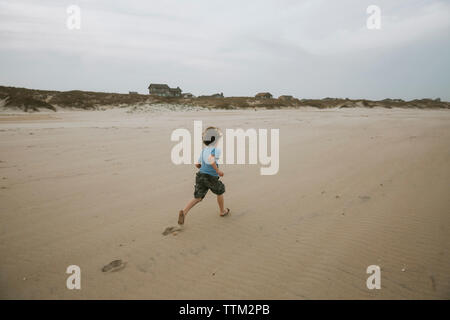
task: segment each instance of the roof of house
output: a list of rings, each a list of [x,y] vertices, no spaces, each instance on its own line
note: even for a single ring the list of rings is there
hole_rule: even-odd
[[[268,96],[268,95],[272,96],[273,95],[268,92],[262,92],[257,94],[256,93],[256,97],[264,96]]]
[[[161,89],[170,89],[168,85],[166,84],[150,84],[148,88]]]

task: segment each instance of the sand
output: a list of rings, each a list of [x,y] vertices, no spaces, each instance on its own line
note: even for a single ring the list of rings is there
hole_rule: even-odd
[[[10,115],[0,115],[0,299],[280,299],[385,299],[450,298],[450,112],[445,110],[357,109],[323,110],[212,111],[128,113],[126,109]],[[179,211],[192,196],[195,170],[193,165],[174,165],[170,160],[172,130],[183,127],[192,131],[194,119],[223,128],[280,128],[280,170],[276,176],[259,175],[259,165],[223,165],[226,206],[231,208],[232,214],[225,218],[219,217],[215,196],[211,193],[188,214],[184,228],[167,235],[162,234],[167,227],[176,226]],[[68,265],[78,265],[81,270],[81,290],[68,290],[66,286]],[[368,265],[378,265],[381,269],[381,289],[369,290],[366,286]],[[121,260],[121,268],[114,272],[103,272],[101,268],[116,260]]]

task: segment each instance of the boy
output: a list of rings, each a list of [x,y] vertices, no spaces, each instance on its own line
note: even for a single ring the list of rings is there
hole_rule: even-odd
[[[208,127],[203,134],[203,142],[206,147],[202,149],[201,154],[195,166],[200,169],[196,175],[196,181],[194,194],[194,198],[188,202],[185,208],[179,211],[178,225],[183,225],[186,216],[190,209],[198,203],[205,197],[206,193],[210,190],[217,195],[217,200],[220,211],[220,216],[224,217],[229,214],[230,208],[224,209],[224,198],[223,194],[225,191],[225,186],[219,179],[219,177],[223,177],[224,173],[218,167],[217,161],[220,157],[221,150],[215,147],[220,137],[220,133],[218,129],[213,127]]]

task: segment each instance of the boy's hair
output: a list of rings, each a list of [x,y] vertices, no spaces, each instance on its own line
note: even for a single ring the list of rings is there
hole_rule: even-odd
[[[221,137],[221,133],[219,129],[215,127],[209,127],[205,129],[202,139],[204,144],[207,146],[211,145],[210,144],[214,145],[219,139]]]

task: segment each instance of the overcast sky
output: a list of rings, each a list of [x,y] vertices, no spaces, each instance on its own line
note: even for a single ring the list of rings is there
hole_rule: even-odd
[[[82,90],[116,92],[136,91],[146,94],[149,83],[165,83],[196,95],[223,92],[225,96],[250,96],[262,91],[268,91],[275,95],[290,94],[300,98],[339,97],[381,99],[389,97],[407,99],[440,97],[445,100],[450,101],[450,0],[275,0],[271,1],[253,0],[191,0],[187,1],[163,0],[90,0],[42,0],[38,1],[12,0],[8,1],[0,0],[0,85],[55,90]],[[381,8],[381,30],[370,30],[366,27],[367,7],[373,4]],[[81,10],[81,29],[68,30],[66,22],[69,15],[66,10],[71,5],[78,5]]]

